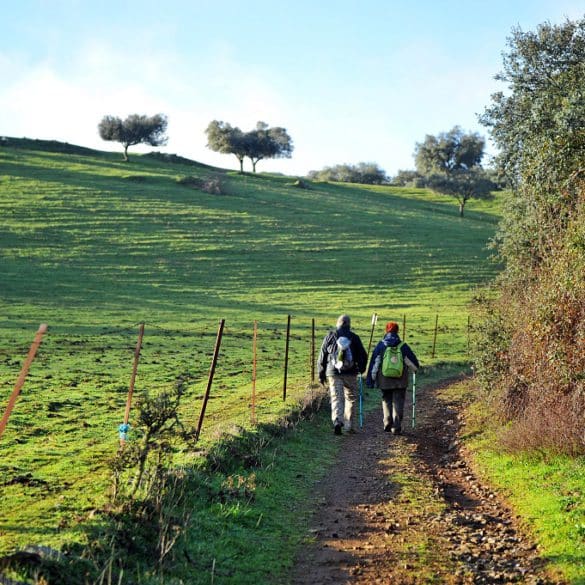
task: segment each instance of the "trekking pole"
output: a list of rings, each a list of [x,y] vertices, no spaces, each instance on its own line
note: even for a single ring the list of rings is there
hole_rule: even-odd
[[[362,428],[363,426],[363,381],[362,374],[360,373],[358,374],[359,396],[359,427]]]
[[[414,429],[416,425],[416,409],[415,411],[416,403],[416,372],[413,371],[413,375],[412,378],[413,382],[412,395],[412,428]]]

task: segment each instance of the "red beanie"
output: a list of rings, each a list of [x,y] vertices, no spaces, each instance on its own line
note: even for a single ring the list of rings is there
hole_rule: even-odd
[[[391,321],[386,323],[386,333],[398,333],[399,327],[398,323]]]

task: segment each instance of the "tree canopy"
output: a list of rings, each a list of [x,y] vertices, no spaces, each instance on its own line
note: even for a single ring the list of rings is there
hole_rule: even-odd
[[[293,151],[292,141],[286,130],[281,127],[270,127],[265,122],[259,121],[254,129],[248,132],[244,132],[239,128],[222,121],[213,120],[208,126],[206,130],[208,141],[207,145],[211,150],[225,154],[234,154],[238,159],[240,166],[240,172],[243,173],[243,162],[246,157],[250,158],[252,164],[253,172],[256,172],[256,165],[260,160],[268,158],[290,158]]]
[[[436,136],[427,135],[422,143],[417,143],[415,147],[415,162],[417,171],[422,175],[427,175],[438,172],[448,173],[453,171],[466,170],[480,166],[484,153],[485,141],[478,133],[465,133],[458,125],[449,131],[441,133]]]
[[[244,134],[240,129],[222,121],[213,120],[207,127],[206,132],[208,141],[207,146],[212,150],[224,154],[234,154],[238,160],[240,165],[240,172],[243,173],[243,162],[247,154],[247,147]]]
[[[267,158],[291,158],[293,149],[292,140],[285,129],[281,127],[276,127],[270,128],[266,123],[259,121],[255,129],[246,134],[247,150],[247,155],[252,162],[253,172],[256,172],[256,164],[261,160]]]
[[[414,155],[416,166],[415,181],[419,184],[430,188],[439,193],[452,196],[458,201],[460,217],[464,217],[464,209],[468,200],[472,198],[488,198],[498,186],[481,167],[481,162],[484,155],[485,141],[478,133],[465,133],[459,126],[455,126],[450,131],[441,133],[436,136],[427,135],[422,143],[416,143]]]
[[[135,145],[142,143],[157,146],[163,145],[167,143],[167,138],[165,134],[167,129],[168,121],[166,116],[162,114],[158,114],[151,116],[132,114],[124,120],[114,116],[104,116],[98,125],[98,131],[100,136],[103,140],[119,142],[124,146],[124,160],[128,162],[128,156],[127,152],[129,147]]]
[[[513,204],[509,206],[500,231],[500,251],[510,267],[523,274],[526,264],[537,264],[555,242],[578,198],[574,187],[567,183],[573,173],[583,173],[585,154],[585,135],[583,121],[585,117],[585,19],[576,22],[568,21],[561,25],[542,24],[533,32],[514,29],[508,41],[510,51],[504,55],[503,70],[495,77],[508,85],[509,91],[495,93],[481,118],[482,123],[490,129],[492,137],[499,150],[497,164],[513,187]]]

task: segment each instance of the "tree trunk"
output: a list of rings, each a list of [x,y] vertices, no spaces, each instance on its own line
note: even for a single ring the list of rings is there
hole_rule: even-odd
[[[459,215],[460,217],[464,217],[464,214],[465,200],[461,202],[460,201],[459,208]]]
[[[129,161],[127,152],[128,150],[129,145],[128,144],[124,144],[124,161],[127,162]]]
[[[251,159],[252,161],[253,173],[256,173],[256,165],[257,161],[255,161],[252,159]]]
[[[238,157],[238,158],[240,165],[240,174],[244,174],[243,165],[243,161],[244,161],[243,157],[241,158]]]

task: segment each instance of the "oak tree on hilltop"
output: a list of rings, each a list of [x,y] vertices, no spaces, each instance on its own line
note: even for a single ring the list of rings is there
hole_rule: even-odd
[[[121,143],[124,148],[124,160],[129,161],[127,152],[129,147],[135,145],[143,143],[153,146],[165,145],[168,139],[165,134],[167,129],[168,121],[166,116],[162,114],[158,114],[151,116],[132,114],[124,120],[118,117],[108,115],[103,117],[98,126],[98,131],[101,138],[106,141],[113,141]]]
[[[244,133],[237,127],[233,127],[228,123],[221,121],[214,120],[208,124],[206,131],[208,141],[207,147],[216,152],[235,155],[239,162],[240,166],[240,173],[243,173],[243,162],[247,154],[247,150],[244,137]]]
[[[206,130],[208,141],[207,146],[212,150],[219,153],[235,155],[240,165],[240,173],[243,173],[243,162],[246,157],[250,158],[254,172],[256,172],[256,165],[260,160],[268,158],[290,158],[293,150],[292,140],[285,129],[281,127],[270,128],[265,122],[258,122],[255,129],[245,133],[239,127],[233,127],[228,123],[221,121],[213,120],[208,126]]]
[[[485,170],[478,167],[474,167],[470,169],[459,169],[446,173],[439,173],[433,174],[425,178],[424,185],[438,193],[452,196],[459,202],[459,213],[460,217],[464,217],[464,209],[467,202],[470,198],[481,199],[489,199],[493,197],[493,191],[498,190],[498,185],[493,181]]]
[[[427,135],[422,143],[417,143],[414,154],[417,173],[422,177],[422,183],[426,186],[439,193],[455,197],[459,204],[459,214],[463,218],[465,205],[470,198],[489,198],[498,186],[481,167],[481,163],[484,153],[485,141],[478,133],[465,133],[458,125],[449,131],[440,133],[436,136]]]
[[[267,158],[290,158],[293,150],[292,141],[285,128],[277,127],[270,128],[265,122],[259,121],[255,129],[247,133],[247,144],[248,150],[247,155],[252,162],[253,172],[256,172],[256,164],[261,160]]]

